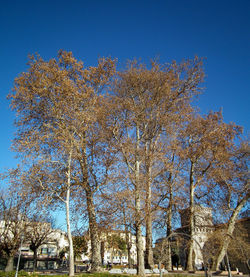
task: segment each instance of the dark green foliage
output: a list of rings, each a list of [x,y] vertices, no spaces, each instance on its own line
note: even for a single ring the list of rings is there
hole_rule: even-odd
[[[2,271],[1,273],[0,271],[0,277],[14,277],[16,272],[17,271],[6,272]],[[18,276],[21,277],[31,276],[28,274],[28,273],[22,270],[18,272]]]
[[[7,263],[6,258],[2,257],[0,253],[0,270],[4,270],[4,268],[5,268]]]
[[[108,238],[108,243],[110,247],[115,249],[116,250],[117,250],[122,253],[122,252],[126,251],[126,241],[118,235],[116,234],[112,234],[114,235],[108,236],[107,240]]]
[[[75,258],[81,256],[81,254],[86,253],[88,248],[87,242],[84,236],[73,236],[73,240],[74,252]]]

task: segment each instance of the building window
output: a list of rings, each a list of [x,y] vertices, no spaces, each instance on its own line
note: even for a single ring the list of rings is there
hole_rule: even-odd
[[[52,247],[50,248],[48,248],[48,254],[51,256],[56,256],[56,248]]]
[[[48,248],[42,248],[41,251],[42,256],[43,255],[47,255],[48,253]]]
[[[55,262],[53,261],[48,261],[48,269],[55,269]]]

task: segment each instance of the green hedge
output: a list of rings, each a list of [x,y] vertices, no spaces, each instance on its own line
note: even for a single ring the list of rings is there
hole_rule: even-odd
[[[1,271],[0,273],[0,277],[14,277],[16,272],[16,271],[7,272]],[[18,276],[23,277],[30,276],[27,272],[23,271],[19,271],[18,274]]]

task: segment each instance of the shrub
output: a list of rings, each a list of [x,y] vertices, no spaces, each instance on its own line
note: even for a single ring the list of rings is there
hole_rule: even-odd
[[[2,271],[1,273],[0,271],[0,277],[14,277],[16,272],[17,271],[6,272]],[[22,270],[18,272],[18,276],[21,277],[31,276],[28,274],[28,273]]]

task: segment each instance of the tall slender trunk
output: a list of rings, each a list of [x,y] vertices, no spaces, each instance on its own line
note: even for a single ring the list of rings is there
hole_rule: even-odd
[[[111,250],[111,263],[113,266],[114,253],[114,249],[112,245]]]
[[[220,264],[226,254],[228,247],[229,244],[232,238],[233,233],[235,228],[235,223],[238,215],[241,210],[247,201],[248,197],[247,196],[241,200],[238,204],[236,208],[233,212],[228,223],[227,231],[226,235],[223,240],[223,243],[220,249],[218,254],[215,258],[213,266],[214,271],[215,270],[219,270]]]
[[[70,195],[71,177],[71,165],[72,159],[71,161],[72,156],[70,155],[72,154],[71,151],[69,157],[68,162],[67,181],[67,188],[65,205],[66,207],[66,214],[67,228],[69,247],[69,276],[74,276],[74,253],[72,236],[71,232],[70,219]]]
[[[169,187],[170,191],[169,192],[169,202],[167,214],[167,236],[168,238],[166,250],[167,251],[166,256],[166,268],[168,271],[172,270],[172,265],[171,248],[171,244],[169,236],[171,235],[172,231],[172,217],[173,199],[172,185],[170,182]]]
[[[82,168],[83,179],[84,179],[83,187],[85,191],[87,208],[89,224],[89,229],[91,244],[91,261],[92,259],[91,268],[91,272],[96,272],[100,270],[101,262],[101,243],[99,239],[98,228],[95,209],[93,191],[89,183],[88,171],[89,163],[88,165],[87,154],[86,134],[84,131],[83,133],[82,157],[82,159],[80,163]]]
[[[123,254],[121,250],[120,254],[119,259],[120,257],[120,265],[122,265],[122,256]]]
[[[122,206],[123,218],[123,222],[125,229],[125,237],[127,250],[128,258],[128,264],[129,268],[132,268],[131,250],[131,243],[129,233],[128,227],[126,219],[126,213],[125,208],[126,207]]]
[[[12,256],[9,256],[7,260],[7,264],[5,268],[5,272],[9,272],[14,270],[14,256],[10,255]]]
[[[149,269],[153,269],[154,263],[153,259],[152,240],[152,217],[151,202],[152,192],[151,194],[152,174],[152,164],[150,155],[151,153],[150,148],[150,144],[146,143],[145,147],[146,161],[145,159],[146,171],[146,200],[145,204],[146,214],[146,241],[145,262],[145,267]]]
[[[142,236],[142,229],[141,231],[142,226],[141,219],[142,221],[141,214],[141,192],[140,177],[139,179],[140,173],[139,150],[139,144],[140,138],[139,129],[137,125],[136,130],[136,151],[135,172],[135,216],[136,236],[137,256],[137,274],[141,276],[145,276],[144,257],[143,245]]]
[[[69,276],[74,276],[74,256],[73,243],[71,231],[70,220],[70,215],[69,208],[70,210],[69,203],[70,193],[70,189],[67,189],[66,200],[65,204],[66,206],[66,212],[67,230],[68,235],[69,249]]]
[[[100,270],[101,262],[101,249],[98,232],[98,228],[96,220],[96,216],[94,204],[93,199],[93,192],[92,192],[90,187],[86,187],[85,190],[87,202],[87,206],[89,222],[89,227],[91,243],[91,250],[92,254],[91,255],[92,263],[91,270],[92,272],[96,272]]]
[[[136,237],[137,255],[137,275],[144,276],[145,276],[144,259],[143,243],[142,238],[142,232],[141,228],[142,226],[141,222],[140,209],[140,193],[137,189],[135,192],[135,200],[136,218]]]
[[[190,232],[190,242],[188,251],[187,270],[189,271],[193,271],[194,269],[193,264],[194,256],[193,258],[193,253],[194,245],[193,247],[194,242],[193,238],[194,234],[194,164],[191,160],[190,175],[190,181],[189,186],[190,184],[190,201],[189,205],[190,213],[190,220],[189,224]]]
[[[129,236],[128,231],[126,231],[126,242],[127,246],[128,260],[128,267],[131,268],[132,268],[132,264],[131,251],[131,242]]]

